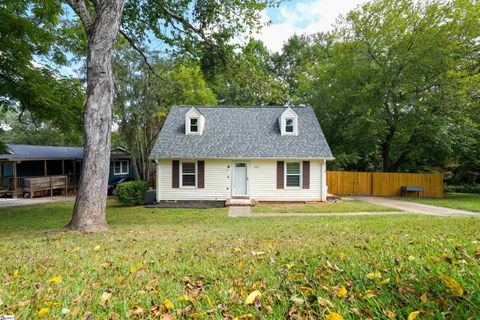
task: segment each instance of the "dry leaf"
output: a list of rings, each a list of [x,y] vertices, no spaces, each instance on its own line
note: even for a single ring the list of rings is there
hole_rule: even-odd
[[[259,290],[254,290],[256,291],[251,292],[248,296],[245,301],[245,305],[253,304],[257,298],[258,298],[262,295],[261,294]]]
[[[130,267],[130,271],[131,273],[135,273],[143,267],[143,264],[140,262],[139,262],[135,265]]]
[[[317,297],[317,299],[319,303],[321,306],[333,308],[334,306],[332,302],[330,300],[319,297]]]
[[[440,277],[446,285],[450,287],[453,291],[454,295],[459,296],[459,297],[463,296],[464,291],[460,284],[458,282],[448,276],[442,275]]]
[[[105,293],[104,291],[101,297],[101,304],[105,306],[110,298],[112,294],[109,292],[105,291]]]
[[[96,245],[98,246],[95,246],[93,250],[96,251],[100,250],[100,245]]]
[[[52,278],[51,277],[48,281],[48,284],[57,284],[61,282],[62,281],[62,277],[61,276],[57,276]]]
[[[387,311],[386,314],[389,319],[394,319],[396,318],[396,314],[395,313],[391,311]]]
[[[346,287],[342,286],[341,287],[337,289],[335,293],[336,293],[337,297],[344,297],[347,293]]]
[[[342,316],[339,314],[335,312],[331,312],[333,313],[329,313],[326,317],[326,320],[344,320],[343,316]]]
[[[390,278],[387,278],[383,280],[378,282],[378,285],[382,285],[387,284],[390,282]]]
[[[40,317],[42,317],[50,312],[50,308],[42,308],[38,311],[37,315]]]
[[[367,278],[372,280],[373,279],[380,279],[382,276],[380,272],[372,272],[368,274],[367,273]]]
[[[376,297],[377,296],[373,291],[369,290],[368,289],[362,297],[363,299],[367,299]]]
[[[413,312],[412,312],[409,314],[407,319],[409,320],[413,320],[417,318],[420,312],[419,311],[415,311]]]
[[[165,307],[166,308],[169,310],[174,309],[174,305],[169,299],[165,299],[167,300],[164,300],[163,304]]]

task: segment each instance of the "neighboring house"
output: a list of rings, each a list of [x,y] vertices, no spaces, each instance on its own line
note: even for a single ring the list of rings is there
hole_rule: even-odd
[[[83,148],[79,147],[67,147],[45,146],[14,144],[6,144],[9,152],[5,154],[0,154],[0,196],[5,193],[15,196],[19,196],[23,195],[24,179],[35,177],[52,177],[65,176],[68,184],[68,189],[75,190],[80,176],[83,157]],[[131,167],[132,157],[124,148],[114,148],[111,152],[111,162],[110,167],[109,182],[117,177],[134,176]]]
[[[326,175],[326,161],[334,159],[312,107],[308,106],[292,107],[196,107],[178,106],[171,109],[150,156],[156,163],[156,196],[157,202],[169,200],[209,200],[222,201],[234,198],[247,198],[258,201],[325,201],[327,196]]]

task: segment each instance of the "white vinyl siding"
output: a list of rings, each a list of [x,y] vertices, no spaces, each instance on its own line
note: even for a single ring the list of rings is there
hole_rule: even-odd
[[[230,196],[231,188],[230,172],[227,166],[231,166],[232,161],[222,160],[205,160],[205,172],[204,176],[205,180],[205,187],[203,188],[184,187],[178,188],[172,188],[172,160],[160,160],[158,167],[160,171],[157,175],[159,177],[160,189],[160,200],[227,200]],[[182,172],[180,167],[179,177],[182,178]],[[192,162],[192,160],[184,160],[184,162]]]
[[[321,176],[325,174],[323,168],[323,160],[310,160],[310,189],[302,189],[301,170],[300,171],[300,187],[282,189],[278,189],[276,184],[277,160],[241,160],[248,163],[249,172],[248,175],[248,185],[250,198],[260,201],[322,201],[322,177],[325,184],[327,178]],[[157,175],[160,188],[159,192],[160,196],[160,200],[215,200],[222,201],[231,198],[232,194],[232,180],[233,160],[205,160],[205,188],[201,189],[191,188],[172,188],[172,160],[160,160],[158,167],[160,171]],[[304,160],[300,159],[294,162],[300,163]],[[326,196],[326,187],[323,191]]]
[[[323,160],[310,160],[310,189],[303,189],[300,176],[300,187],[293,188],[277,189],[276,180],[277,160],[252,160],[250,163],[249,184],[250,188],[250,197],[258,201],[321,201],[322,199],[321,177],[322,173]],[[297,162],[303,162],[300,158]],[[279,161],[283,161],[281,158]]]

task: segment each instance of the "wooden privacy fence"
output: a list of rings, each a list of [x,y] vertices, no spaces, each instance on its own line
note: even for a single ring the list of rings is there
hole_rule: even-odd
[[[337,195],[364,195],[387,196],[401,196],[401,186],[420,186],[424,188],[424,192],[420,196],[425,197],[442,198],[444,194],[443,173],[426,174],[422,173],[394,173],[372,172],[356,172],[334,171],[327,171],[327,180],[328,192]]]

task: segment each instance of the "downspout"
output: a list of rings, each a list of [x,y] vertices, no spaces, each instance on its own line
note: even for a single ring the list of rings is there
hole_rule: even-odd
[[[156,198],[156,202],[159,203],[160,201],[160,163],[158,159],[155,160],[156,166],[156,177],[155,182]]]

